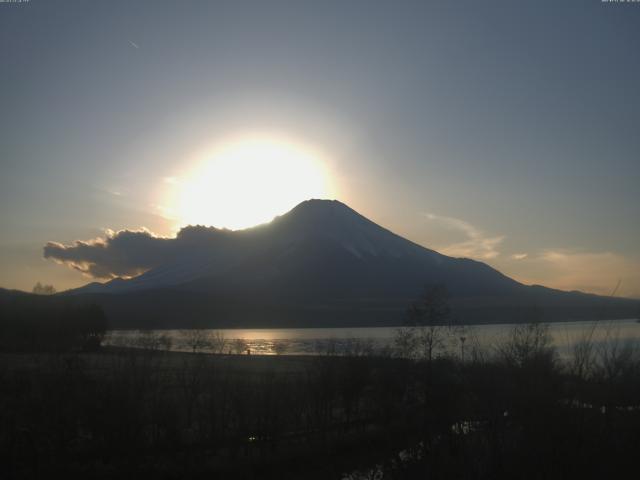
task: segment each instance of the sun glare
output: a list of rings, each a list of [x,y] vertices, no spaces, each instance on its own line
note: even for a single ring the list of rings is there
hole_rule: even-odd
[[[206,157],[192,172],[182,179],[181,192],[178,202],[178,215],[181,225],[196,224],[210,225],[221,228],[240,229],[271,221],[274,217],[287,211],[303,200],[311,198],[326,198],[328,194],[328,179],[326,168],[319,155],[308,148],[287,142],[261,138],[251,138],[225,144]]]

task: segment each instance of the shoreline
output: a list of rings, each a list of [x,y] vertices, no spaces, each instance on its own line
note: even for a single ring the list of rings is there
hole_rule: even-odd
[[[227,327],[207,326],[157,327],[148,328],[136,327],[120,327],[107,330],[111,332],[152,331],[174,331],[197,330],[228,331],[240,331],[244,330],[259,331],[284,330],[301,330],[305,331],[314,330],[349,330],[372,329],[395,329],[408,327],[403,324],[394,324],[392,325],[378,325],[366,326],[362,325],[352,326],[310,326],[270,327],[258,326],[260,327],[242,326]],[[626,317],[628,318],[598,319],[576,319],[533,322],[547,325],[614,322],[629,322],[640,323],[640,318]],[[446,323],[434,325],[440,327],[466,327],[489,326],[512,326],[525,325],[532,322],[525,321],[519,322],[504,321],[488,322],[481,321],[474,323],[456,323],[452,325]]]

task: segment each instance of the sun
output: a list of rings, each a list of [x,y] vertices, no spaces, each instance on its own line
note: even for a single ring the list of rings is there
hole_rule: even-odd
[[[302,201],[311,198],[328,198],[329,184],[326,166],[322,156],[309,147],[285,141],[261,137],[251,137],[226,143],[216,148],[188,174],[182,178],[177,210],[179,220],[182,225],[199,224],[235,230],[253,226],[270,221],[276,216],[286,212]]]

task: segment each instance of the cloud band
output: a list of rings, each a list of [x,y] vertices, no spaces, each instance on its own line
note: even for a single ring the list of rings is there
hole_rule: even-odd
[[[67,265],[91,277],[107,279],[119,277],[127,278],[135,276],[155,267],[177,259],[186,252],[194,249],[211,248],[216,244],[215,240],[226,232],[210,227],[190,226],[182,229],[175,238],[159,237],[145,229],[135,231],[123,230],[117,232],[107,231],[105,237],[87,241],[75,241],[71,246],[49,241],[44,248],[44,257]]]

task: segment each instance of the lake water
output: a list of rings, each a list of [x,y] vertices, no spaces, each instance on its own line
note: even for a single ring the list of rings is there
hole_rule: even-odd
[[[245,352],[249,350],[251,354],[271,355],[276,353],[292,355],[306,355],[322,353],[360,353],[364,351],[379,350],[392,346],[398,327],[372,327],[368,328],[303,328],[281,329],[217,329],[203,330],[209,345],[197,347],[198,351],[208,352]],[[567,355],[576,343],[590,337],[595,345],[632,343],[640,345],[640,323],[634,319],[624,320],[562,322],[549,324],[549,332],[556,347],[561,356]],[[155,343],[161,335],[170,340],[170,345],[159,343],[155,348],[168,348],[173,351],[193,351],[194,333],[188,330],[154,330],[146,333],[129,330],[115,330],[108,333],[105,341],[106,345],[114,345],[138,347]],[[507,338],[514,326],[510,324],[487,324],[489,325],[466,326],[451,332],[447,335],[449,352],[458,353],[462,342],[468,348],[474,345],[489,349]]]

